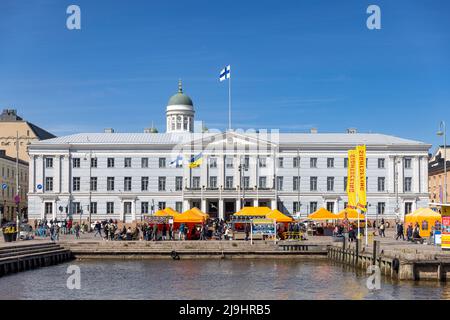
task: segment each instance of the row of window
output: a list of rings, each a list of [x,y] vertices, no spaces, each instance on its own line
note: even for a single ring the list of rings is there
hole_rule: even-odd
[[[16,178],[15,174],[16,172],[14,168],[10,168],[8,167],[2,166],[1,171],[1,175],[3,178],[4,179],[11,179]],[[22,181],[27,181],[28,179],[28,174],[26,170],[19,170],[19,180]]]
[[[267,157],[258,157],[258,166],[264,169],[267,165]],[[226,168],[233,168],[234,164],[234,158],[227,157],[225,160],[225,164]],[[210,157],[208,163],[210,168],[217,168],[217,157]],[[80,168],[81,164],[81,158],[72,158],[72,168]],[[49,157],[45,157],[45,164],[46,168],[53,168],[53,158]],[[128,158],[124,158],[124,168],[132,168],[132,158],[126,157]],[[149,158],[141,158],[141,168],[149,168]],[[327,168],[335,168],[335,158],[327,158]],[[300,157],[294,157],[292,164],[293,168],[300,168]],[[379,169],[385,169],[385,158],[378,158],[377,160]],[[107,158],[107,167],[111,168],[115,167],[115,158]],[[279,156],[278,161],[278,168],[285,168],[285,158]],[[159,158],[158,160],[159,168],[166,168],[166,158]],[[404,165],[405,169],[411,169],[411,158],[404,158]],[[317,168],[317,164],[318,158],[310,158],[310,168]],[[249,156],[244,156],[244,166],[249,169],[250,160]],[[97,158],[91,158],[91,168],[97,168]],[[344,168],[348,168],[348,158],[344,158]],[[181,168],[181,165],[177,161],[176,166]],[[368,159],[366,159],[366,166],[368,163]]]
[[[166,202],[158,202],[156,209],[148,202],[140,202],[140,214],[146,214],[157,209],[166,209]],[[128,214],[132,214],[132,202],[124,202],[121,213]],[[377,214],[381,215],[385,214],[386,204],[385,202],[378,202],[376,206]],[[106,214],[115,214],[115,202],[106,202]],[[72,213],[77,214],[82,213],[82,207],[80,202],[73,202],[72,204],[73,208]],[[310,214],[314,212],[318,209],[318,202],[312,201],[314,202],[309,202],[307,210]],[[98,213],[98,207],[97,202],[91,202],[87,210],[94,214]],[[45,214],[53,214],[53,204],[50,202],[45,202]],[[331,212],[335,212],[335,202],[326,202],[326,209]],[[293,201],[293,213],[301,212],[299,201]],[[405,205],[405,214],[412,213],[412,203],[408,201]],[[175,203],[175,210],[179,212],[183,212],[183,203],[180,201]],[[277,206],[281,210],[284,206],[284,202],[278,202]],[[346,207],[347,203],[344,203],[344,207]]]
[[[72,184],[72,191],[80,191],[81,187],[81,177],[73,177]],[[412,192],[412,177],[404,177],[404,192]],[[124,177],[123,191],[132,191],[132,177]],[[377,187],[378,192],[385,192],[386,186],[385,177],[378,177],[378,182]],[[225,179],[225,189],[234,189],[234,177],[228,175]],[[90,191],[98,191],[98,177],[90,177]],[[115,191],[115,177],[107,177],[107,191]],[[158,191],[166,191],[166,177],[158,177]],[[310,191],[318,191],[318,177],[310,177]],[[327,191],[335,191],[335,177],[327,177]],[[141,191],[148,191],[149,187],[149,177],[141,177]],[[45,182],[45,191],[53,191],[53,177],[46,177]],[[175,191],[181,191],[183,188],[183,177],[175,177]],[[276,186],[277,190],[282,191],[284,190],[284,177],[278,176],[276,179]],[[261,189],[268,188],[267,183],[267,177],[263,176],[259,176],[258,187]],[[208,188],[217,188],[217,176],[210,176]],[[200,177],[197,176],[192,178],[192,188],[196,189],[200,189]],[[298,191],[300,187],[300,177],[293,177],[293,191]],[[250,188],[250,177],[246,176],[243,179],[243,188],[248,189]],[[346,191],[347,185],[347,177],[344,177],[342,187],[344,192]],[[368,178],[366,178],[366,186],[368,182]]]
[[[16,188],[13,186],[9,186],[5,189],[1,189],[0,193],[2,200],[11,199],[15,199],[13,198],[17,195],[16,192]],[[19,195],[22,200],[25,199],[27,191],[24,187],[20,187],[22,188],[19,188]]]
[[[158,202],[158,203],[156,208],[148,202],[141,202],[140,209],[141,207],[140,214],[147,214],[151,211],[153,211],[166,208],[166,202]],[[376,213],[379,215],[385,215],[386,206],[386,202],[378,202],[376,205]],[[307,206],[307,213],[314,213],[318,208],[318,202],[312,200]],[[115,202],[106,202],[106,214],[115,214]],[[72,204],[73,208],[72,213],[77,214],[82,214],[82,207],[80,202],[73,202]],[[128,214],[132,214],[132,202],[123,202],[123,213]],[[413,202],[405,202],[404,209],[404,214],[411,214],[413,207]],[[53,214],[53,202],[45,202],[45,214]],[[97,202],[91,202],[87,210],[94,214],[98,213],[97,207]],[[293,213],[301,212],[301,203],[297,201],[293,201]],[[335,212],[335,202],[326,202],[326,209],[331,212]],[[183,212],[183,204],[180,200],[175,203],[175,210],[179,212]],[[284,202],[278,202],[277,206],[280,211],[284,206]],[[11,214],[15,208],[11,206]],[[344,202],[344,208],[348,205]],[[67,214],[67,207],[66,212]]]
[[[149,210],[153,211],[156,209],[148,202],[141,202],[141,208],[140,213],[147,214],[151,211]],[[80,202],[72,202],[72,213],[79,214],[84,213]],[[106,202],[106,214],[115,214],[115,202]],[[123,214],[132,214],[132,202],[123,202]],[[93,214],[98,214],[97,206],[98,208],[97,202],[91,202],[89,207],[85,208]],[[45,214],[53,214],[53,202],[45,202]],[[179,212],[183,212],[183,204],[181,201],[175,203],[175,210]],[[166,209],[166,202],[158,202],[157,209]],[[67,207],[66,212],[67,214]]]

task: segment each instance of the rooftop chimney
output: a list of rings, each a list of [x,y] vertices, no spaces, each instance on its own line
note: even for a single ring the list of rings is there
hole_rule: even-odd
[[[114,129],[112,128],[106,128],[105,130],[104,128],[104,133],[114,133]]]
[[[17,110],[13,109],[3,109],[2,113],[0,115],[0,121],[19,121],[23,119],[17,115]]]
[[[310,131],[311,134],[317,134],[318,133],[318,129],[316,128],[311,128]]]

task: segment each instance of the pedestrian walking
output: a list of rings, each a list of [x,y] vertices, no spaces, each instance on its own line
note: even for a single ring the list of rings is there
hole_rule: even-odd
[[[400,237],[403,240],[405,240],[404,233],[403,223],[402,225],[399,221],[396,226],[396,239],[397,241]]]
[[[76,223],[74,228],[75,234],[76,239],[79,239],[80,237],[80,225],[77,223]]]
[[[379,227],[379,233],[380,237],[385,237],[385,225],[383,219]]]

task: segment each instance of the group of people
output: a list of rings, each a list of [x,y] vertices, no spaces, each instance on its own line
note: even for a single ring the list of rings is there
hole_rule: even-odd
[[[59,240],[59,236],[62,234],[74,234],[76,238],[80,238],[80,232],[87,232],[87,226],[83,221],[80,226],[80,224],[70,219],[60,220],[54,219],[48,220],[45,219],[41,220],[34,220],[34,231],[36,236],[41,237],[50,237],[52,241]]]
[[[94,238],[98,236],[103,239],[108,241],[117,240],[125,240],[129,241],[136,240],[153,241],[176,240],[200,240],[215,239],[219,240],[226,239],[231,239],[230,226],[220,219],[216,219],[212,220],[208,223],[204,223],[200,225],[189,225],[182,222],[175,231],[173,224],[164,222],[160,223],[145,222],[139,223],[133,227],[123,225],[120,229],[117,220],[111,220],[95,221],[93,229],[94,233]]]

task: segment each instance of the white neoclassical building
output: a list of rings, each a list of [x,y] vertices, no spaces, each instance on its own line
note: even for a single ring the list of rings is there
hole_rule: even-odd
[[[179,93],[170,98],[166,112],[166,133],[113,133],[81,133],[32,143],[29,148],[30,164],[28,201],[29,219],[38,219],[71,216],[75,219],[97,219],[112,218],[128,222],[142,220],[142,215],[169,206],[181,212],[195,206],[215,217],[226,218],[244,206],[269,206],[290,214],[302,213],[303,217],[322,206],[335,213],[346,207],[347,150],[361,144],[367,145],[368,213],[370,219],[381,218],[394,219],[428,204],[428,156],[429,144],[381,134],[361,133],[351,130],[341,133],[280,133],[276,131],[252,131],[202,132],[194,127],[194,107],[191,99],[183,93],[180,83]],[[201,166],[189,168],[190,159],[195,156],[202,159]]]

